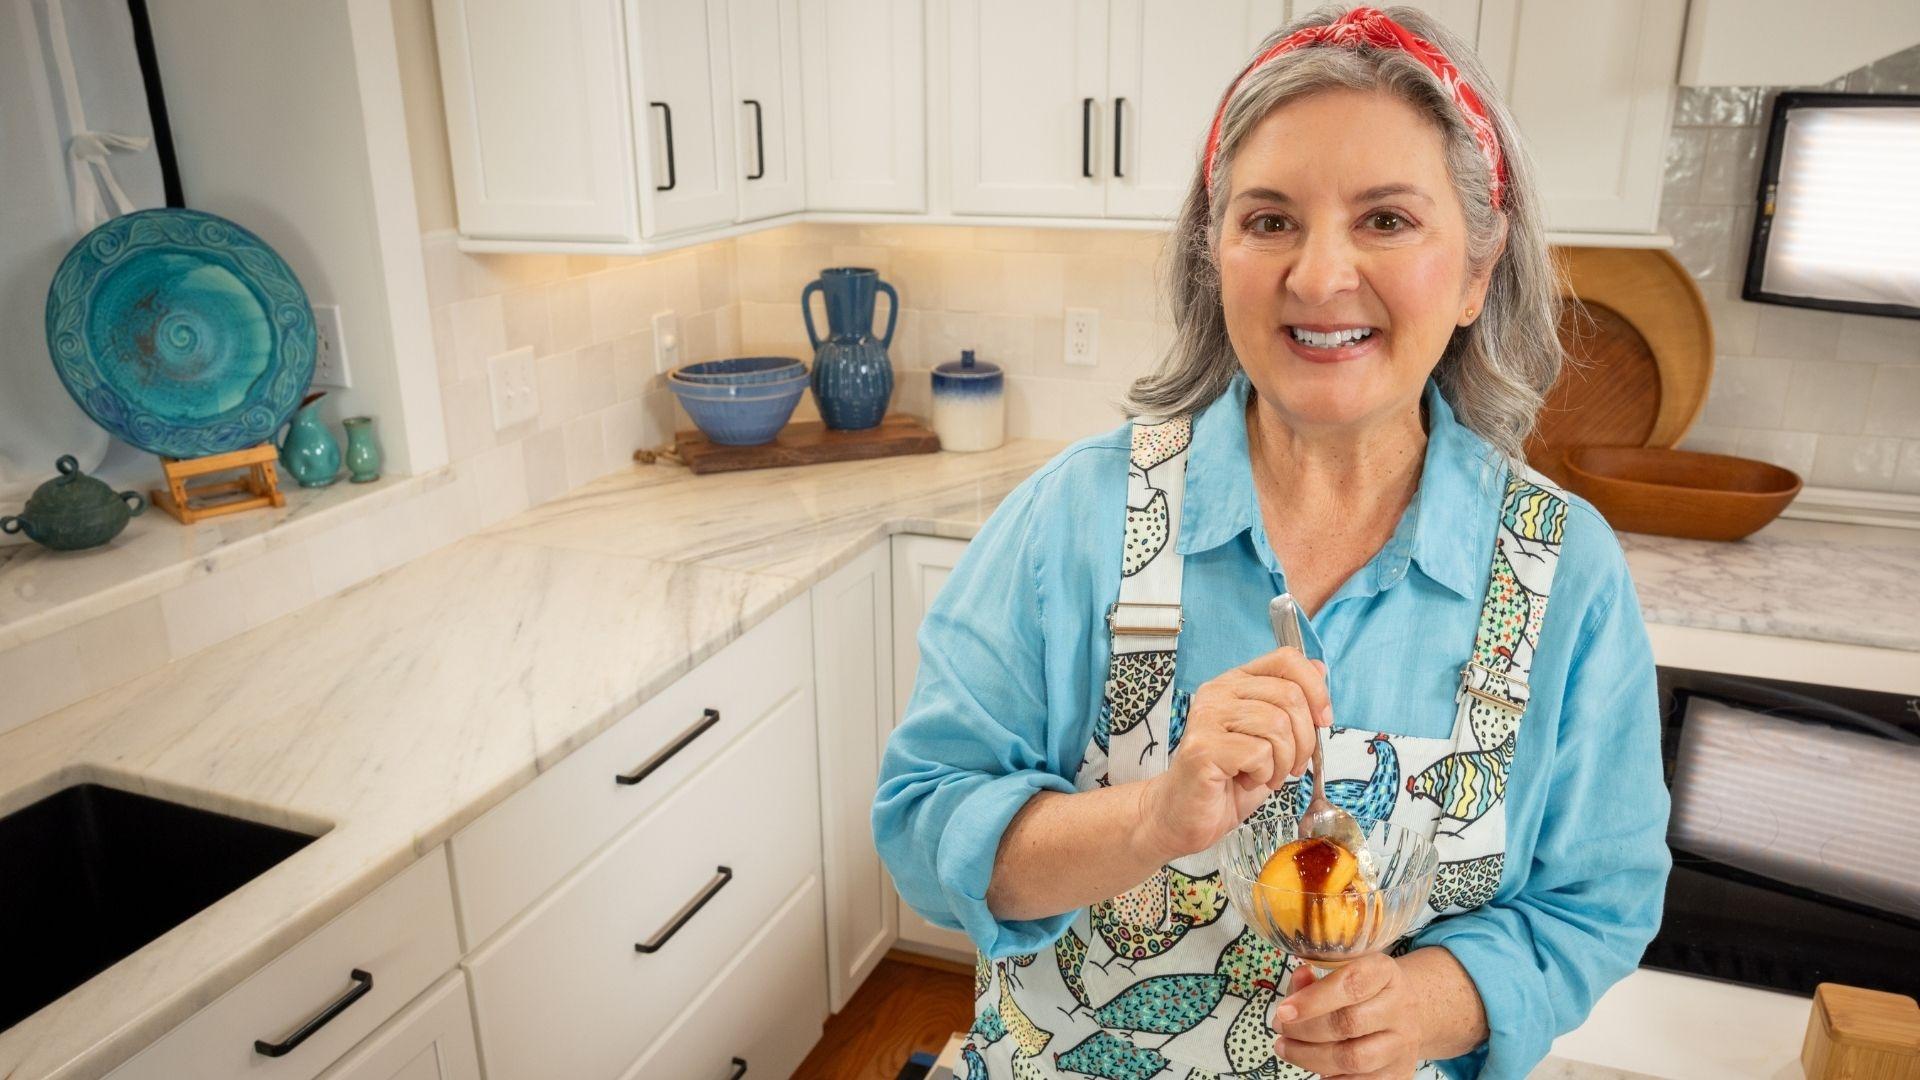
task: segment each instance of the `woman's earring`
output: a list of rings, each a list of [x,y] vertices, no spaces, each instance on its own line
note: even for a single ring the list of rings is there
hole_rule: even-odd
[[[1477,312],[1477,308],[1469,307],[1465,313],[1465,318],[1469,324],[1472,322]]]

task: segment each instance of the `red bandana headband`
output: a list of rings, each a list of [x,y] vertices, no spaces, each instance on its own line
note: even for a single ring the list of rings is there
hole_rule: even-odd
[[[1212,121],[1205,148],[1205,181],[1211,189],[1225,109],[1252,74],[1282,54],[1304,47],[1322,45],[1402,50],[1431,70],[1450,95],[1472,132],[1491,173],[1491,205],[1497,209],[1502,205],[1507,176],[1496,132],[1479,98],[1441,49],[1413,34],[1378,9],[1364,6],[1352,9],[1330,24],[1305,28],[1280,41],[1257,56],[1231,85]]]

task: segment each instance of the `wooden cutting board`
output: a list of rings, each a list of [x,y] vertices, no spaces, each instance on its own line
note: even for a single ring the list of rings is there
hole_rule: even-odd
[[[860,431],[829,431],[821,420],[789,423],[771,443],[754,446],[729,446],[714,443],[695,429],[676,433],[675,453],[693,474],[701,474],[938,452],[940,441],[918,418],[902,413],[888,414],[877,427]]]
[[[1570,359],[1548,396],[1527,451],[1531,464],[1564,485],[1563,452],[1576,445],[1673,447],[1691,426],[1704,405],[1714,361],[1711,321],[1696,283],[1671,254],[1658,249],[1555,248],[1555,256],[1566,271],[1573,297],[1581,304],[1564,310],[1558,331]]]

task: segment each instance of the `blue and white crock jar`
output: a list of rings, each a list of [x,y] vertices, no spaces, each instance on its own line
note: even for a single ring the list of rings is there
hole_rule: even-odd
[[[932,426],[944,449],[963,452],[991,450],[1004,442],[1004,380],[1001,368],[993,363],[976,361],[974,350],[964,350],[959,361],[950,361],[937,366],[932,373]]]

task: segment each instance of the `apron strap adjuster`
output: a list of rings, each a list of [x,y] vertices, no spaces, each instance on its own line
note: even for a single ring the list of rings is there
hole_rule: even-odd
[[[1184,626],[1184,616],[1179,603],[1164,603],[1116,601],[1107,609],[1106,620],[1110,635],[1119,636],[1178,637]],[[1123,618],[1121,609],[1127,609]]]

